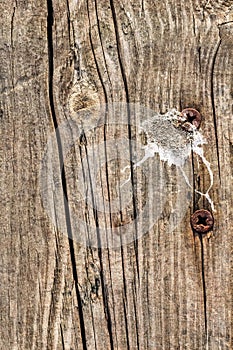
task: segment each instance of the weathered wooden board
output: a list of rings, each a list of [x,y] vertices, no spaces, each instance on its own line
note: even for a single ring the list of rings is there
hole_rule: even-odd
[[[1,324],[0,329],[1,349],[120,349],[208,349],[233,349],[233,295],[232,178],[233,160],[232,156],[233,38],[233,1],[132,1],[100,0],[61,1],[4,0],[1,5],[1,70],[0,141],[1,225],[0,292]],[[140,123],[158,113],[163,114],[174,108],[181,111],[184,107],[193,107],[200,111],[203,117],[200,131],[207,141],[203,147],[205,156],[213,172],[214,182],[210,192],[216,210],[213,214],[215,221],[212,237],[194,235],[190,225],[190,217],[195,210],[204,208],[211,211],[210,203],[194,189],[205,193],[210,185],[210,175],[207,168],[194,152],[185,162],[185,171],[193,188],[188,186],[179,168],[164,161],[156,154],[141,166],[134,169],[133,164],[143,157],[143,145],[145,141],[139,131]],[[162,118],[156,136],[169,148],[177,138],[165,126]]]

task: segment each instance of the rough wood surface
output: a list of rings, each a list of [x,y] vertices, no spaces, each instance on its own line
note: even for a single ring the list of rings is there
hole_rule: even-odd
[[[163,1],[69,0],[21,0],[9,1],[3,0],[1,4],[1,40],[0,171],[1,195],[0,218],[1,222],[0,293],[1,324],[0,329],[1,349],[25,350],[40,349],[148,349],[155,350],[182,349],[229,350],[233,348],[233,281],[232,180],[233,158],[232,154],[233,40],[233,1],[167,0]],[[163,162],[155,154],[150,174],[132,168],[129,162],[141,141],[134,124],[135,111],[126,104],[139,104],[148,110],[163,113],[173,108],[195,107],[203,116],[201,131],[208,142],[203,148],[214,175],[214,185],[210,192],[216,208],[214,229],[212,237],[194,235],[190,226],[190,216],[197,209],[211,209],[205,197],[187,189],[184,198],[179,195],[181,184],[185,181],[178,169]],[[110,227],[123,229],[127,223],[132,230],[135,217],[143,208],[150,179],[156,182],[157,202],[165,200],[160,216],[147,233],[137,223],[132,233],[142,237],[115,247],[97,247],[103,240],[99,233]],[[57,222],[57,227],[46,210],[40,187],[46,186],[47,163],[41,178],[41,166],[48,141],[53,137],[54,155],[51,160],[53,168],[53,195],[46,199],[54,209],[52,216]],[[194,187],[204,193],[211,181],[207,168],[193,154],[187,164]],[[119,182],[126,179],[120,170],[129,165],[133,176],[127,187],[127,207],[114,212],[109,209],[120,196]],[[64,153],[65,144],[76,128],[68,127],[56,134],[54,130],[72,117],[80,125],[86,123],[82,136]],[[78,195],[80,191],[80,170],[85,191],[91,195],[87,205]],[[186,208],[182,220],[170,231],[170,227],[176,219],[173,213],[179,208]],[[85,169],[93,169],[98,163],[95,187],[85,174]],[[123,110],[113,122],[110,108],[120,102]],[[94,210],[99,197],[104,198],[104,210]],[[99,127],[93,127],[99,116],[101,105],[103,122]],[[96,228],[95,237],[88,231],[90,226]],[[109,155],[110,143],[116,151]],[[86,222],[86,230],[76,222]],[[114,228],[108,239],[114,239]],[[104,152],[95,153],[99,146]],[[62,184],[66,197],[60,190]]]

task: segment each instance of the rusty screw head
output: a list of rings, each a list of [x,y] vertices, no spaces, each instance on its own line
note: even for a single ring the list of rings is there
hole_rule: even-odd
[[[207,210],[202,209],[194,212],[194,213],[191,217],[191,225],[194,231],[198,233],[203,233],[203,234],[209,231],[213,228],[214,220],[214,219],[211,213]]]
[[[188,131],[192,131],[193,129],[193,125],[197,130],[200,126],[201,120],[201,115],[196,109],[190,108],[185,108],[181,113],[182,117],[186,120],[185,121],[182,125],[183,128]]]

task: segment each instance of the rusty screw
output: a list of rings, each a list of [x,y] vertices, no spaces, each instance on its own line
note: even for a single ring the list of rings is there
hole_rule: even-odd
[[[214,219],[211,213],[207,210],[202,209],[194,212],[194,213],[191,217],[191,225],[193,229],[195,232],[204,234],[212,229],[214,223]]]
[[[182,117],[186,120],[185,121],[182,125],[182,129],[183,128],[188,131],[192,131],[193,129],[193,125],[197,130],[200,126],[201,120],[201,115],[196,109],[190,108],[185,108],[181,113]]]

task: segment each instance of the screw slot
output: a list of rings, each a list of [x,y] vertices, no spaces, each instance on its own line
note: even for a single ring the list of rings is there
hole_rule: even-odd
[[[197,224],[200,225],[205,225],[206,227],[206,218],[204,218],[199,215],[198,217],[198,221]]]
[[[214,220],[214,219],[211,213],[207,210],[202,209],[194,212],[194,213],[191,217],[191,225],[194,231],[198,233],[206,233],[212,229],[213,228]]]

